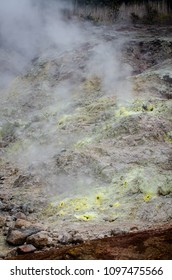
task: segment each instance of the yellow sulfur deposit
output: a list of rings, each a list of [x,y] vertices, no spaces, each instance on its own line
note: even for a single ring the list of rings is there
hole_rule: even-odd
[[[145,194],[143,198],[145,202],[147,202],[151,200],[152,196],[152,194],[150,193],[146,193],[148,194]]]
[[[87,198],[85,197],[83,198],[75,198],[70,200],[69,203],[69,204],[73,210],[74,210],[78,211],[83,210],[88,208],[87,202]]]
[[[120,203],[119,202],[115,202],[113,205],[113,207],[119,207],[120,205]]]
[[[120,107],[120,109],[116,111],[115,116],[115,117],[119,118],[117,117],[125,117],[130,115],[132,113],[130,112],[125,108],[127,107]]]
[[[95,201],[97,205],[98,205],[102,204],[103,200],[103,195],[99,193],[99,194],[96,195],[96,201]]]
[[[85,213],[87,214],[79,215],[75,215],[75,219],[76,218],[80,220],[88,221],[94,219],[95,217],[95,215],[91,213]]]

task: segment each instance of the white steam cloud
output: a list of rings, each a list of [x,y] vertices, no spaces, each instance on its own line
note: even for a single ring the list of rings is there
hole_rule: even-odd
[[[131,87],[130,82],[125,77],[130,76],[131,70],[130,66],[124,63],[123,65],[121,62],[121,53],[119,47],[119,46],[109,44],[108,42],[100,42],[99,44],[94,47],[93,53],[88,64],[88,73],[91,75],[96,75],[100,77],[101,77],[102,81],[103,89],[106,93],[108,95],[116,95],[121,102],[125,102],[125,100],[127,101],[131,96],[130,97]]]
[[[103,29],[87,23],[80,22],[75,18],[69,19],[72,8],[67,1],[6,0],[0,2],[0,88],[7,86],[16,75],[27,74],[29,79],[19,80],[16,86],[14,81],[10,90],[0,91],[3,102],[0,107],[1,123],[1,130],[9,139],[9,134],[13,135],[13,130],[15,130],[15,136],[17,140],[8,148],[9,158],[13,163],[26,171],[42,176],[55,187],[59,179],[62,185],[72,183],[69,179],[66,184],[63,176],[57,178],[54,168],[54,157],[62,149],[79,140],[71,135],[58,135],[57,128],[57,124],[59,116],[73,112],[73,106],[72,95],[74,91],[77,91],[82,80],[97,76],[102,80],[102,90],[105,95],[117,95],[120,100],[128,98],[130,94],[130,84],[126,78],[130,73],[131,69],[125,64],[121,63],[121,55],[119,45],[124,40],[120,38],[114,42],[108,41],[103,37]],[[42,70],[40,77],[38,72]],[[35,80],[32,78],[35,74]]]
[[[65,49],[75,45],[81,40],[82,36],[76,24],[70,23],[64,20],[64,16],[63,11],[72,9],[68,2],[66,5],[64,1],[45,1],[37,0],[39,1],[31,0],[8,0],[6,1],[0,1],[0,49],[1,79],[0,84],[1,86],[6,83],[10,77],[22,71],[35,56],[40,55],[44,51],[52,46]]]

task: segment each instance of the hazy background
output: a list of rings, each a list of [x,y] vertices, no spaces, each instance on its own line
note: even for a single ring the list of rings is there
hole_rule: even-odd
[[[19,72],[22,72],[31,60],[53,45],[60,48],[68,47],[81,39],[82,35],[80,34],[76,23],[70,22],[70,25],[64,18],[64,10],[69,10],[72,8],[70,4],[65,1],[23,0],[10,0],[4,1],[0,0],[0,75],[1,73],[0,85],[2,86],[8,83],[9,79]]]

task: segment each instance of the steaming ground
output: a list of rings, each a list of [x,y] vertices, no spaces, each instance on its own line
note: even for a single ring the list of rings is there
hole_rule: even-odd
[[[57,187],[57,176],[54,170],[54,164],[53,160],[54,156],[67,147],[76,143],[82,138],[83,132],[78,131],[68,136],[59,129],[61,120],[77,110],[79,101],[85,103],[84,99],[86,95],[90,95],[87,102],[92,102],[96,97],[89,91],[94,91],[94,86],[97,93],[97,97],[109,96],[115,96],[122,102],[127,102],[130,98],[131,88],[131,84],[127,78],[130,74],[131,70],[130,64],[125,64],[120,61],[121,52],[120,47],[126,39],[124,35],[110,43],[103,36],[103,29],[94,27],[88,23],[79,24],[75,22],[67,22],[61,17],[60,10],[58,6],[56,17],[50,7],[46,7],[48,14],[45,18],[45,23],[41,29],[42,16],[36,6],[35,9],[30,1],[26,1],[30,12],[34,11],[34,19],[33,24],[27,15],[26,20],[21,12],[25,9],[25,5],[20,7],[21,11],[15,11],[17,16],[19,16],[19,22],[15,24],[14,20],[11,20],[10,27],[14,24],[15,30],[19,27],[19,23],[25,22],[24,34],[26,32],[28,37],[26,42],[19,44],[18,40],[19,34],[14,38],[8,38],[5,32],[7,29],[2,27],[2,34],[7,42],[8,47],[14,42],[12,57],[14,52],[18,58],[14,57],[14,63],[10,63],[6,60],[5,76],[4,83],[14,74],[22,70],[25,74],[21,75],[13,80],[9,88],[1,91],[2,98],[1,102],[2,126],[2,146],[8,146],[7,158],[26,172],[30,172],[34,175],[38,175],[49,181],[55,190],[68,188],[66,185]],[[30,46],[29,41],[34,42],[39,30],[41,34],[45,31],[44,41],[49,38],[48,44],[45,43],[40,35],[35,44]],[[19,54],[18,49],[26,54],[25,59]],[[47,174],[47,164],[52,166],[48,169],[50,174]],[[36,24],[37,32],[32,33]],[[39,47],[40,49],[39,56],[34,57],[38,52]],[[2,45],[2,53],[5,51]],[[8,9],[5,4],[4,10]],[[52,31],[46,33],[47,29]],[[18,64],[20,59],[22,65]],[[11,65],[13,69],[8,69]],[[118,35],[114,32],[115,37]]]
[[[22,60],[21,52],[14,51],[20,58],[14,61],[14,68],[10,71],[12,61],[4,56],[5,49],[1,48],[1,58],[3,55],[6,66],[4,73],[8,77],[2,79],[6,87],[1,89],[0,120],[1,174],[0,207],[7,220],[2,223],[2,233],[8,236],[8,230],[15,229],[15,219],[22,214],[32,222],[40,222],[56,232],[55,243],[69,243],[76,239],[94,238],[114,234],[118,231],[127,231],[134,227],[139,229],[158,223],[170,222],[172,215],[171,192],[172,188],[171,165],[171,81],[172,77],[171,66],[172,42],[169,37],[164,38],[164,34],[170,34],[170,30],[162,28],[158,35],[152,30],[139,29],[117,26],[95,26],[87,23],[67,22],[61,17],[50,17],[49,12],[43,31],[48,30],[44,35],[29,52],[21,45],[26,58],[21,68],[17,62]],[[38,10],[35,11],[36,25],[40,31]],[[19,74],[7,85],[7,80],[18,72]],[[29,4],[28,9],[33,10],[33,5]],[[19,45],[17,36],[14,45]],[[29,34],[31,40],[32,34],[30,30]],[[26,23],[31,21],[26,18]]]
[[[38,176],[40,181],[47,182],[45,187],[50,195],[66,192],[70,189],[75,189],[78,182],[88,182],[88,185],[94,185],[96,178],[92,178],[91,171],[85,166],[83,172],[78,169],[77,174],[71,174],[69,178],[63,171],[58,174],[57,169],[57,159],[60,153],[65,153],[70,147],[77,150],[84,137],[88,138],[90,132],[91,134],[97,118],[100,123],[102,118],[106,119],[104,109],[111,107],[111,103],[116,106],[117,100],[126,103],[130,98],[130,83],[127,77],[130,73],[130,66],[122,63],[119,58],[121,54],[119,46],[124,39],[124,36],[116,39],[112,42],[107,42],[101,29],[85,24],[83,30],[85,40],[89,39],[88,43],[82,40],[76,48],[62,51],[57,48],[51,48],[33,62],[32,68],[23,75],[16,78],[11,84],[9,88],[3,92],[4,98],[1,109],[2,119],[2,144],[5,148],[5,157],[18,168],[34,176]],[[95,109],[95,117],[89,121],[93,114],[85,111],[89,106],[93,106],[91,110],[94,114],[94,106],[99,107]],[[64,125],[71,121],[70,129],[66,131]],[[100,179],[98,184],[102,184]],[[83,186],[84,190],[88,186]],[[95,104],[98,99],[98,105]],[[85,126],[83,131],[82,125]]]

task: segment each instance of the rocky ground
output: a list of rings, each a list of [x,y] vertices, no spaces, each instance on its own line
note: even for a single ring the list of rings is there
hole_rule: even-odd
[[[71,260],[75,259],[80,260],[119,260],[151,260],[149,259],[158,260],[171,260],[172,257],[171,232],[172,234],[171,225],[167,225],[169,226],[158,227],[158,229],[154,228],[150,230],[142,231],[136,233],[135,231],[125,234],[119,234],[116,236],[105,238],[87,241],[81,244],[75,245],[69,245],[62,248],[55,249],[51,249],[44,251],[27,254],[22,254],[21,247],[17,248],[20,255],[11,257],[11,259],[30,260],[34,259],[45,260],[55,260],[59,259],[64,260]]]
[[[0,140],[1,157],[0,164],[0,258],[8,258],[14,255],[48,249],[52,247],[60,248],[65,245],[82,243],[86,240],[98,239],[124,233],[124,243],[126,242],[125,234],[134,230],[135,234],[142,232],[147,236],[146,229],[155,227],[157,232],[160,225],[160,233],[163,225],[168,228],[167,236],[171,231],[172,207],[172,152],[171,148],[172,140],[172,48],[171,27],[155,27],[96,26],[88,28],[90,36],[75,49],[69,49],[59,53],[56,49],[52,49],[33,60],[31,67],[24,75],[15,78],[6,91],[2,91]],[[162,258],[171,258],[167,249]],[[38,258],[35,252],[32,258]],[[95,255],[89,258],[100,258]],[[145,258],[151,257],[145,254]]]

